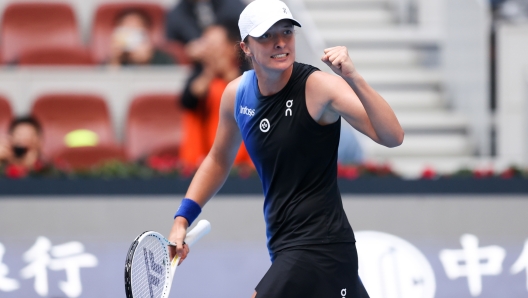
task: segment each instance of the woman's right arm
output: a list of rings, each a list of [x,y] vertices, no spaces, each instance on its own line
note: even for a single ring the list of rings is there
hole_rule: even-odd
[[[221,101],[219,122],[214,143],[209,153],[204,160],[193,178],[185,197],[192,200],[202,207],[206,204],[209,199],[217,193],[226,180],[241,143],[242,140],[238,126],[234,118],[234,103],[237,89],[240,78],[231,82],[224,91]],[[188,252],[188,246],[182,246],[188,226],[188,221],[184,218],[179,216],[175,218],[168,240],[177,244],[176,249],[170,247],[171,258],[177,253],[183,262]]]

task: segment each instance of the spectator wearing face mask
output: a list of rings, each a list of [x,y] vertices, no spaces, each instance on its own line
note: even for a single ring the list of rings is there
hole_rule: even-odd
[[[17,118],[10,125],[8,138],[0,140],[0,164],[4,169],[6,176],[13,178],[21,178],[33,171],[39,171],[43,166],[41,159],[41,127],[37,120],[31,117]]]
[[[122,12],[116,18],[114,30],[111,45],[111,55],[109,63],[116,66],[123,65],[167,65],[175,62],[170,55],[156,48],[151,39],[149,33],[152,26],[152,22],[150,18],[144,11],[137,9],[130,9]]]

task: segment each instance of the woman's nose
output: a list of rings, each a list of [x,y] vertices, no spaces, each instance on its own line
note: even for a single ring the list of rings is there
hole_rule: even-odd
[[[285,44],[286,43],[284,38],[279,36],[276,41],[275,46],[277,48],[283,48]]]

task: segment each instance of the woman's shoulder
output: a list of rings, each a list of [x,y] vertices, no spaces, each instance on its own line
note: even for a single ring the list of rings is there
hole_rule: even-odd
[[[231,93],[236,94],[236,90],[237,90],[241,82],[244,75],[243,74],[241,75],[229,82],[224,92],[228,92]]]
[[[341,78],[337,76],[321,71],[313,71],[309,76],[307,80],[307,85],[315,85],[315,88],[316,87],[321,84],[325,84],[324,86],[320,86],[318,87],[323,87],[327,86],[331,87],[332,86],[328,84],[336,83],[337,81],[341,81]]]
[[[254,73],[253,69],[245,72],[241,75],[235,79],[230,82],[227,86],[225,92],[227,92],[231,95],[235,96],[237,92],[237,91],[242,84],[246,84],[248,82],[247,79],[251,77]]]
[[[307,94],[311,94],[311,98],[326,101],[336,96],[340,93],[345,92],[351,90],[346,83],[341,77],[321,71],[316,71],[311,73],[307,80],[305,89]]]
[[[233,104],[236,97],[237,91],[240,85],[244,75],[243,74],[229,82],[224,90],[223,95],[223,101],[226,101],[233,102]]]

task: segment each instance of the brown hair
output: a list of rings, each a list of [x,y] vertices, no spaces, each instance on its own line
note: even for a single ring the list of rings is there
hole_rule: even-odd
[[[126,17],[130,15],[136,15],[140,17],[144,24],[148,29],[152,29],[151,28],[153,24],[152,20],[150,16],[145,10],[138,8],[128,8],[119,12],[114,19],[114,26],[117,26]]]
[[[9,134],[13,133],[13,132],[17,126],[24,124],[28,124],[34,127],[34,128],[39,136],[40,135],[42,131],[41,126],[37,119],[34,118],[30,116],[26,117],[23,117],[14,119],[10,124],[9,129]]]
[[[236,44],[238,55],[239,62],[242,66],[242,68],[251,69],[253,68],[252,63],[251,57],[248,57],[242,49],[240,45],[241,42],[237,42]],[[250,43],[249,42],[249,36],[246,36],[243,41],[246,44]]]

